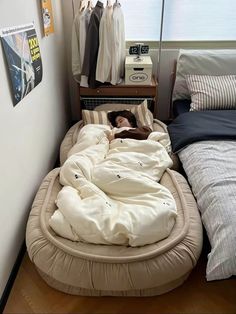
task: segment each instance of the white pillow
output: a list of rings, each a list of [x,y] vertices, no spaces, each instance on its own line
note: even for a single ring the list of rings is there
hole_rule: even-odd
[[[236,49],[229,49],[225,50],[221,49],[211,50],[189,50],[181,49],[178,56],[177,61],[176,75],[174,87],[172,97],[173,100],[180,99],[190,99],[190,95],[187,86],[185,77],[190,74],[207,75],[234,75],[236,72]]]
[[[126,107],[125,109],[129,110],[135,115],[137,122],[138,127],[143,126],[147,126],[153,129],[153,121],[150,116],[150,113],[148,109],[147,100],[145,100],[139,105],[132,106],[129,109],[130,105],[127,105],[127,109]],[[110,125],[110,123],[107,117],[107,115],[108,111],[104,111],[86,110],[82,110],[82,117],[84,124],[101,124]],[[109,111],[113,111],[111,109],[111,107]]]
[[[236,75],[213,76],[205,75],[186,75],[186,81],[187,85],[191,98],[190,111],[213,110],[236,109]]]

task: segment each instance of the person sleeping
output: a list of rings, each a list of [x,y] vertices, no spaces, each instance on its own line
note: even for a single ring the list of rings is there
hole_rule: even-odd
[[[142,126],[138,127],[135,115],[131,112],[127,110],[123,110],[121,111],[117,111],[109,112],[107,115],[109,121],[114,128],[112,132],[108,133],[108,140],[110,141],[117,138],[128,138],[140,140],[144,140],[148,138],[149,134],[153,131],[148,127],[146,126]]]

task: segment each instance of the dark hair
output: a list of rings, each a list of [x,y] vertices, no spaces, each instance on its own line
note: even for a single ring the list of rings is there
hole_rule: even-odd
[[[124,110],[120,111],[113,111],[108,113],[107,115],[108,119],[114,128],[115,127],[117,126],[116,122],[116,118],[119,116],[121,116],[127,119],[131,125],[131,127],[137,127],[137,123],[136,118],[134,114],[128,110]]]

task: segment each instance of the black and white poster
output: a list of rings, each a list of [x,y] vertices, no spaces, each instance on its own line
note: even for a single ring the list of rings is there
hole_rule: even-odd
[[[10,78],[12,86],[13,98],[14,107],[18,103],[41,82],[42,78],[42,63],[39,45],[38,40],[35,29],[33,23],[24,25],[11,27],[0,29],[0,33],[2,44],[6,59]]]

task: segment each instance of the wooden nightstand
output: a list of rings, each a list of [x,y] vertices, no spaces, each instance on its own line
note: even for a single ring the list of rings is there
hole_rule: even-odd
[[[106,97],[129,98],[127,97],[140,98],[145,98],[145,97],[154,99],[153,100],[153,105],[151,109],[155,114],[155,112],[157,108],[157,81],[153,76],[152,80],[151,85],[125,85],[125,84],[101,86],[101,87],[93,89],[92,88],[80,87],[80,85],[78,85],[78,90],[79,94],[78,105],[79,110],[83,109],[81,105],[81,98],[86,97],[102,97],[100,98]]]

